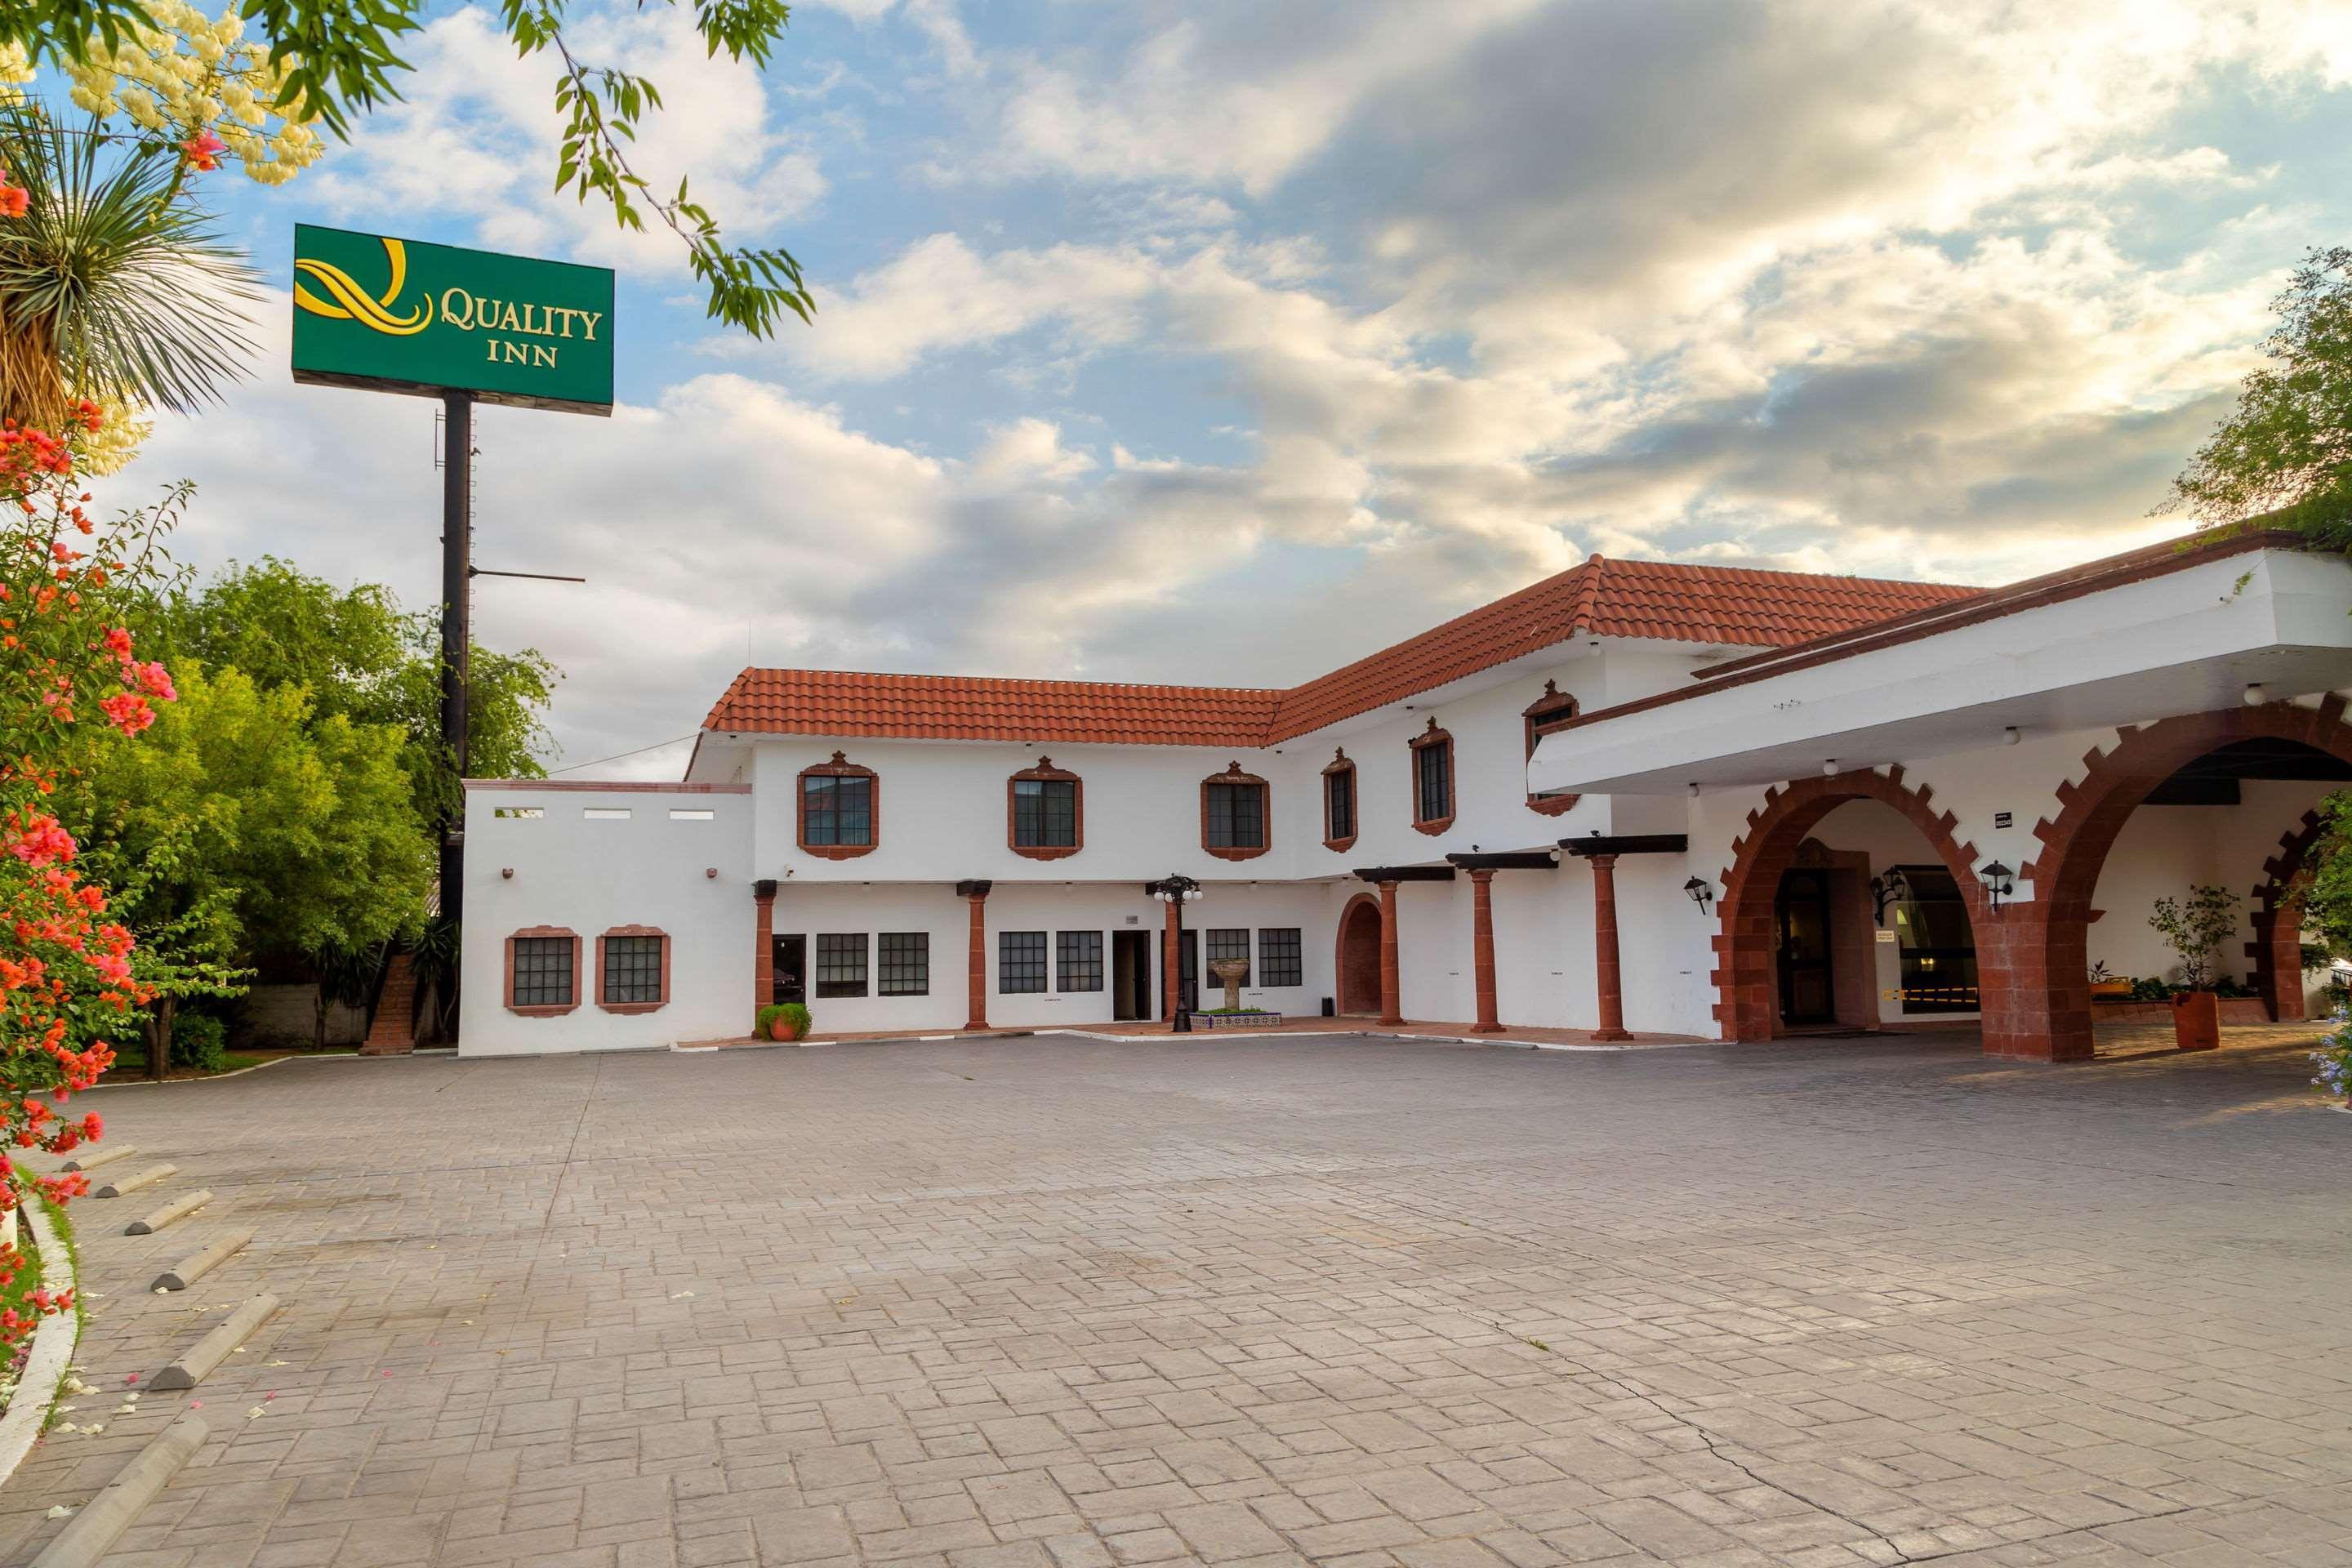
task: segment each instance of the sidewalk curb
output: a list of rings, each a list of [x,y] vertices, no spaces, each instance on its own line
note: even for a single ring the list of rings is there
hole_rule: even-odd
[[[0,1484],[16,1471],[42,1434],[78,1343],[79,1329],[79,1310],[72,1309],[43,1320],[36,1329],[32,1346],[8,1412],[0,1418]],[[41,1255],[44,1286],[53,1290],[75,1285],[72,1260],[63,1238],[57,1233],[45,1206],[37,1196],[22,1200],[18,1213],[32,1234]]]

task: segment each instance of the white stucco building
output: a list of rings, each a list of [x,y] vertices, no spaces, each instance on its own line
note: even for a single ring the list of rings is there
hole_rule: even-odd
[[[1247,1000],[1284,1012],[1753,1039],[1805,1028],[1979,1024],[1990,1051],[2055,1060],[2089,1054],[2092,966],[2155,978],[2178,963],[2146,921],[2156,898],[2217,882],[2244,898],[2243,928],[2221,956],[2264,1015],[2299,1016],[2305,1003],[2290,870],[2321,797],[2352,775],[2352,734],[2335,693],[2352,685],[2352,567],[2257,534],[2146,550],[1998,591],[1599,559],[1290,689],[745,669],[710,710],[683,783],[475,782],[468,786],[462,1051],[484,1055],[653,1046],[744,1035],[761,1001],[806,1000],[822,1033],[1099,1024],[1161,1016],[1215,958],[1248,959]],[[1197,879],[1180,947],[1151,883]]]

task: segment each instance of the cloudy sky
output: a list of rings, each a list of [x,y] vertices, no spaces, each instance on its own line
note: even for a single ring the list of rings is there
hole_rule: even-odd
[[[789,244],[815,279],[819,323],[759,344],[709,327],[675,247],[551,196],[551,72],[514,61],[484,8],[437,7],[403,103],[292,185],[268,191],[221,175],[221,213],[281,289],[298,219],[616,266],[621,400],[611,420],[495,408],[478,416],[478,560],[486,566],[585,574],[587,586],[480,582],[477,636],[495,647],[539,646],[567,672],[552,721],[567,767],[687,735],[742,663],[1250,684],[1287,684],[1593,553],[1992,583],[2176,532],[2148,509],[2232,398],[2285,270],[2307,245],[2352,241],[2352,9],[2336,1],[1771,0],[814,0],[764,73],[707,59],[673,16],[619,8],[583,21],[584,53],[642,68],[671,105],[642,144],[641,173],[691,174],[737,237]],[[267,302],[254,377],[224,412],[165,427],[107,500],[187,474],[202,486],[180,552],[200,566],[269,552],[430,605],[438,584],[432,403],[289,384],[283,293]],[[674,775],[682,744],[593,771]]]

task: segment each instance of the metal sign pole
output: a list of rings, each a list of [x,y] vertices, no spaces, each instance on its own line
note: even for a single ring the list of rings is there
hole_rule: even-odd
[[[467,684],[470,647],[471,417],[474,400],[469,394],[453,391],[444,394],[446,421],[444,477],[442,660],[440,729],[444,746],[461,781],[467,773]],[[461,790],[444,822],[439,861],[441,917],[446,921],[462,919],[464,863],[463,798]]]

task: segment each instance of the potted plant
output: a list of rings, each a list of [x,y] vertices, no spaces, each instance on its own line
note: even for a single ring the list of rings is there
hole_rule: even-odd
[[[2115,978],[2106,963],[2103,961],[2093,964],[2089,972],[2090,990],[2094,1000],[2129,1000],[2133,994],[2135,983],[2131,978]]]
[[[808,1008],[801,1003],[771,1004],[759,1009],[756,1018],[755,1033],[775,1041],[783,1042],[798,1041],[805,1037],[813,1025],[813,1017]]]
[[[2313,1082],[2343,1101],[2341,1109],[2352,1110],[2352,1022],[2347,1022],[2344,1012],[2339,1011],[2335,1017],[2336,1027],[2311,1055],[2317,1071]]]
[[[2185,900],[2166,898],[2158,900],[2148,923],[2164,937],[2179,958],[2183,987],[2171,998],[2177,1047],[2185,1050],[2214,1049],[2219,1046],[2219,997],[2214,989],[2216,952],[2238,927],[2238,895],[2218,885],[2192,885]]]

